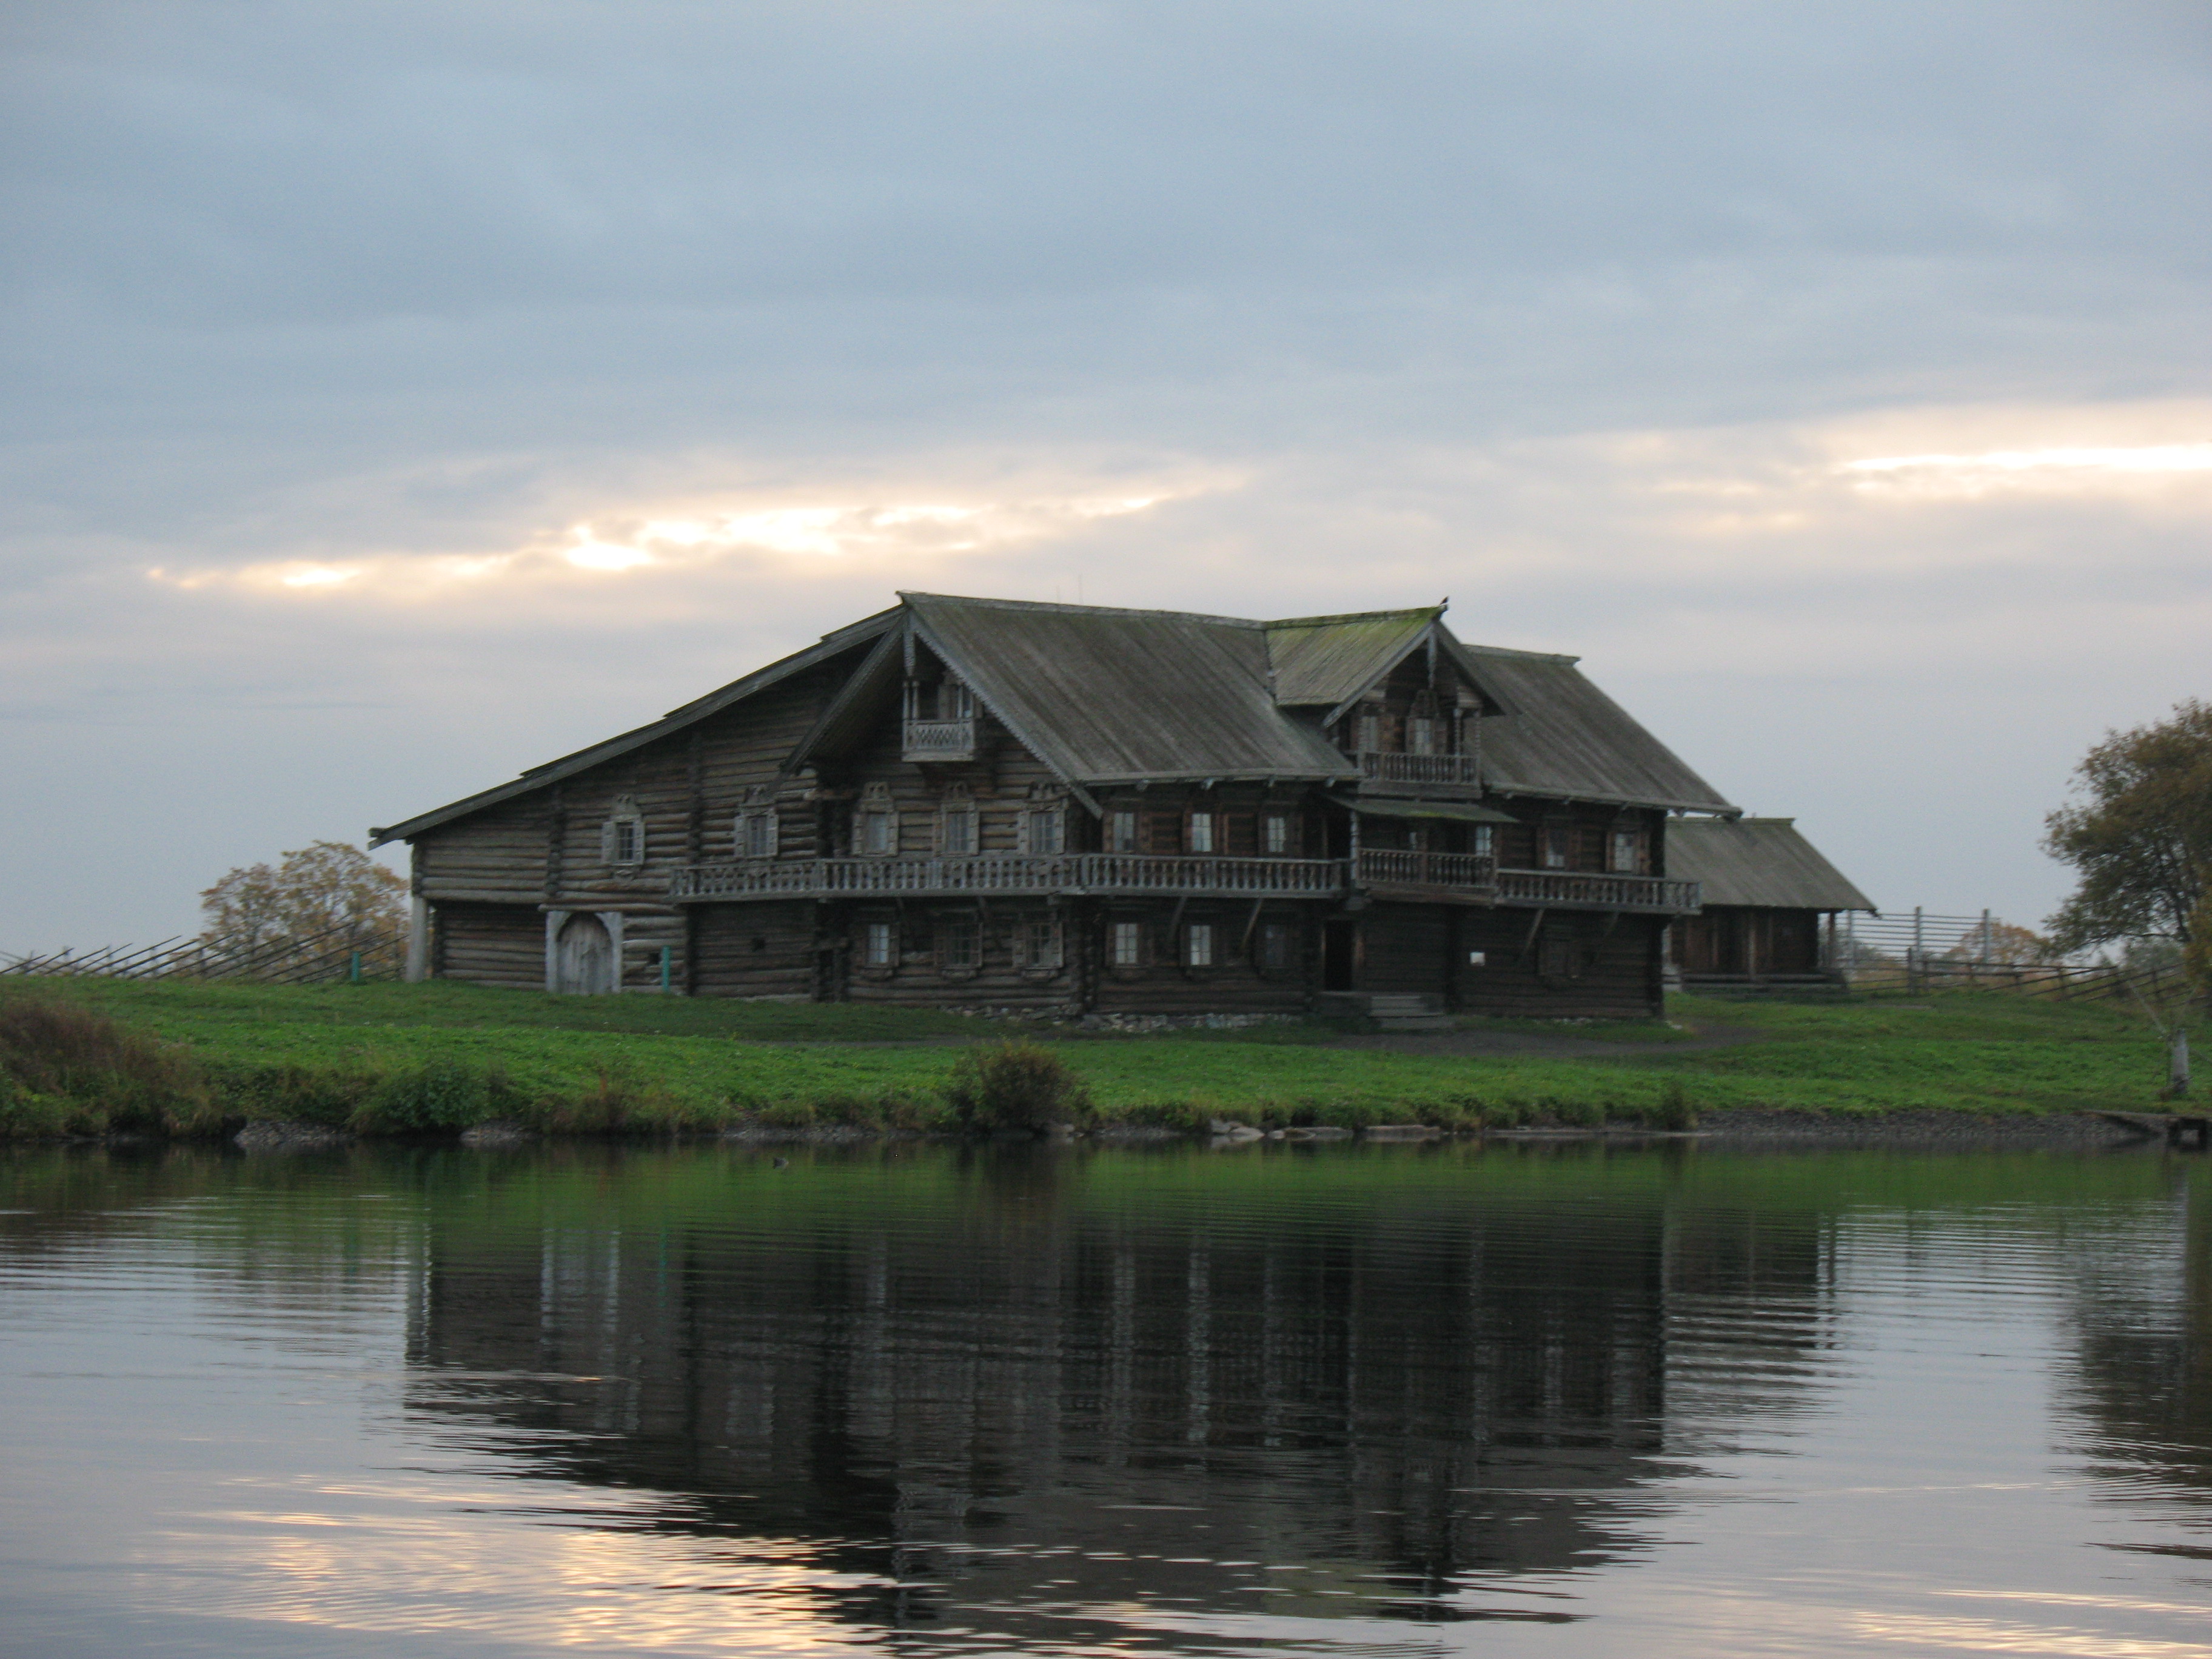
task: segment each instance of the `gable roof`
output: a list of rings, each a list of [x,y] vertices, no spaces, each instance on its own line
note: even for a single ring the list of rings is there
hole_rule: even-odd
[[[1269,665],[1275,675],[1275,700],[1284,707],[1310,706],[1335,707],[1358,696],[1392,668],[1418,644],[1427,628],[1442,616],[1443,605],[1413,610],[1288,619],[1267,623],[1262,625]]]
[[[1666,861],[1668,876],[1702,882],[1704,904],[1823,910],[1875,910],[1874,904],[1796,830],[1793,819],[1745,817],[1733,820],[1687,818],[1668,822],[1666,832]]]
[[[368,834],[371,849],[396,840],[405,840],[462,817],[539,789],[684,729],[780,681],[878,640],[896,623],[900,615],[896,609],[878,613],[823,636],[819,641],[669,713],[658,720],[525,771],[515,779],[387,828],[372,827]]]
[[[1066,781],[1085,784],[1218,778],[1349,779],[1357,770],[1318,731],[1286,716],[1267,689],[1267,640],[1260,623],[1188,613],[1121,610],[905,592],[919,636],[950,664],[1013,735]]]
[[[1480,683],[1497,685],[1515,713],[1508,718],[1487,720],[1480,726],[1481,769],[1486,785],[1504,793],[1733,813],[1736,809],[1578,671],[1575,657],[1462,645]]]

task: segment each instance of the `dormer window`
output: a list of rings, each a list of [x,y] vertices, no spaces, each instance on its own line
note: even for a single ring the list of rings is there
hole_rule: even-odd
[[[898,817],[886,783],[876,782],[866,785],[855,819],[854,850],[861,856],[876,857],[891,856],[898,850]]]
[[[601,862],[617,869],[632,870],[644,864],[646,850],[646,827],[643,815],[634,796],[624,795],[617,799],[601,830]]]

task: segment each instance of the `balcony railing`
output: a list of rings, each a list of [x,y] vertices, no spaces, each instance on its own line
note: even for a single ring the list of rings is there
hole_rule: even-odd
[[[1700,884],[1698,881],[1638,876],[1509,869],[1497,872],[1498,902],[1516,907],[1639,911],[1648,913],[1685,914],[1697,911],[1701,904]]]
[[[841,858],[708,864],[680,867],[672,875],[671,898],[679,902],[927,895],[1152,895],[1193,896],[1333,898],[1348,890],[1349,860],[1089,853],[1030,855],[988,854],[948,858]],[[1498,869],[1486,855],[1364,848],[1357,860],[1359,887],[1443,888],[1511,906],[1681,914],[1698,908],[1698,882],[1636,876]]]
[[[975,758],[977,722],[972,718],[949,719],[908,719],[903,722],[902,757],[906,762],[929,761],[965,761]]]
[[[1363,750],[1356,757],[1364,778],[1380,782],[1448,785],[1474,787],[1480,782],[1477,757],[1468,754],[1420,754]]]
[[[1358,856],[1359,884],[1368,887],[1398,885],[1489,890],[1495,884],[1495,859],[1488,855],[1372,848],[1361,848]]]
[[[1342,860],[1093,854],[1045,855],[985,854],[963,858],[842,858],[690,866],[673,872],[670,896],[678,902],[934,894],[1161,894],[1201,896],[1330,897],[1342,890],[1346,866]]]

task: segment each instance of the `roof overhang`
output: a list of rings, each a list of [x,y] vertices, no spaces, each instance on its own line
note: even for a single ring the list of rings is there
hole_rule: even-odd
[[[1438,820],[1482,824],[1512,824],[1520,822],[1511,815],[1477,803],[1362,797],[1351,798],[1330,797],[1333,803],[1364,817],[1412,820]]]

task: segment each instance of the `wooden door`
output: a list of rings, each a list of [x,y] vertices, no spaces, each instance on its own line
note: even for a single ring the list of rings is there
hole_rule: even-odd
[[[614,950],[609,932],[599,917],[586,912],[572,915],[561,928],[556,944],[555,989],[561,994],[606,994],[614,990]]]

